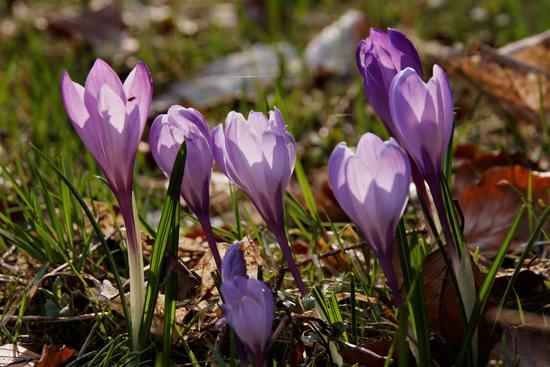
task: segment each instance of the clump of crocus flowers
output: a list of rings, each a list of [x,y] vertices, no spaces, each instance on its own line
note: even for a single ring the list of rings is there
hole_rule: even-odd
[[[365,91],[370,103],[386,127],[391,137],[387,142],[370,132],[362,136],[355,152],[342,142],[334,150],[329,160],[329,180],[338,203],[357,226],[380,264],[398,307],[402,300],[392,259],[396,228],[406,208],[411,177],[428,209],[430,205],[425,183],[429,187],[451,256],[461,291],[472,300],[473,280],[467,256],[451,227],[442,189],[444,182],[442,165],[451,140],[453,125],[453,101],[451,87],[444,70],[436,64],[433,68],[433,76],[425,83],[420,59],[412,43],[399,31],[390,28],[387,33],[373,28],[368,38],[360,43],[356,53],[357,65],[364,79]],[[182,144],[186,142],[186,163],[180,194],[201,223],[214,260],[221,275],[224,318],[235,332],[240,343],[258,366],[266,365],[265,356],[274,317],[274,300],[270,290],[262,281],[248,278],[240,244],[233,245],[221,260],[210,220],[210,180],[214,161],[226,176],[248,196],[277,240],[288,267],[302,296],[308,295],[308,291],[293,257],[285,230],[284,198],[296,161],[296,143],[287,128],[281,112],[276,108],[266,114],[251,111],[247,117],[231,111],[224,122],[210,131],[205,117],[192,107],[172,106],[167,113],[157,116],[151,128],[149,139],[153,157],[163,173],[170,177],[176,156]],[[152,80],[144,63],[138,63],[123,83],[105,62],[98,59],[90,71],[84,86],[73,82],[66,71],[62,76],[61,92],[66,111],[75,129],[103,172],[120,206],[127,232],[130,281],[132,340],[137,343],[144,302],[143,262],[133,189],[133,168],[137,150],[149,111],[152,97]]]

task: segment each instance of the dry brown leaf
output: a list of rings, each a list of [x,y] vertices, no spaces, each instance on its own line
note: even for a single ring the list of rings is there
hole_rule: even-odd
[[[527,197],[530,176],[532,195],[534,202],[533,207],[538,212],[541,208],[540,204],[549,205],[550,174],[534,172],[519,166],[511,167],[495,167],[486,171],[479,183],[472,186],[463,193],[459,200],[464,218],[464,235],[467,242],[484,250],[491,251],[498,249],[505,237],[522,205],[522,196]],[[511,248],[516,248],[527,241],[531,233],[527,216],[525,216],[514,238]],[[550,223],[545,228],[550,229]]]
[[[437,250],[428,255],[425,260],[423,267],[423,277],[426,308],[430,330],[440,335],[445,341],[444,347],[445,351],[437,354],[442,358],[446,361],[439,361],[441,365],[449,365],[455,360],[457,352],[461,346],[464,332],[464,326],[457,295],[448,272],[449,271],[439,250]],[[479,337],[480,359],[488,354],[486,341],[488,337],[487,329],[482,321],[480,321],[479,328]],[[472,268],[476,285],[479,286],[483,280],[483,276],[474,263],[472,263]]]
[[[540,124],[541,92],[543,96],[550,96],[550,30],[542,34],[534,36],[496,50],[486,46],[480,46],[478,52],[471,56],[463,58],[456,63],[459,68],[467,77],[478,85],[486,92],[502,104],[499,104],[509,113],[522,120]],[[548,118],[550,114],[550,98],[544,98],[544,109]]]
[[[539,169],[536,164],[530,161],[528,157],[522,152],[511,153],[504,151],[489,151],[482,148],[478,145],[470,143],[464,143],[457,146],[454,151],[454,162],[457,163],[453,170],[453,194],[455,197],[460,195],[473,184],[477,183],[482,176],[484,172],[493,167],[500,166],[520,165],[533,170]]]
[[[44,345],[42,350],[42,354],[40,359],[34,367],[56,367],[60,366],[76,355],[77,353],[75,350],[64,346],[60,348],[53,346]]]
[[[382,367],[386,365],[387,356],[392,346],[392,339],[377,339],[375,340],[370,340],[360,346],[356,346],[349,343],[343,342],[339,343],[342,349],[342,356],[345,362],[349,364],[358,364],[362,366],[377,367]],[[392,366],[397,364],[389,362],[389,365]]]
[[[517,365],[521,367],[545,367],[549,365],[550,327],[545,316],[532,313],[521,313],[515,310],[503,309],[499,316],[498,323],[502,328],[506,336],[502,339],[505,345],[497,345],[494,349],[493,354],[504,362],[504,365]],[[494,308],[487,312],[487,317],[492,323],[496,318],[498,309]],[[514,363],[519,360],[519,365]]]
[[[201,278],[201,283],[199,293],[201,297],[210,292],[217,293],[215,285],[215,281],[212,275],[217,269],[215,262],[210,252],[206,252],[202,259],[199,262],[192,270],[194,272]],[[259,245],[248,238],[246,238],[240,241],[241,245],[244,250],[244,255],[246,263],[247,274],[251,277],[256,278],[259,264],[265,269],[266,265],[264,258],[261,254]],[[224,243],[219,243],[218,247],[220,251],[220,256],[223,258],[230,244]]]

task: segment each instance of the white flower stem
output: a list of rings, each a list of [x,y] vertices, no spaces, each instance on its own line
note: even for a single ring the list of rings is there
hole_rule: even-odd
[[[127,197],[119,199],[122,215],[124,219],[126,228],[128,245],[128,260],[130,283],[130,313],[132,329],[131,331],[132,345],[135,351],[139,351],[139,335],[145,299],[145,288],[141,239],[138,226],[139,220],[136,209],[134,194],[133,191]]]

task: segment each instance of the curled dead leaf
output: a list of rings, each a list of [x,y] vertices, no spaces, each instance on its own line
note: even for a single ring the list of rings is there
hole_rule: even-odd
[[[511,167],[494,167],[485,172],[478,184],[472,186],[463,193],[459,200],[464,218],[464,235],[467,242],[488,251],[494,251],[500,246],[520,209],[523,204],[522,197],[526,198],[530,188],[533,200],[533,208],[536,214],[543,208],[538,204],[549,205],[550,200],[550,174],[534,172],[519,166]],[[530,228],[527,216],[525,216],[514,238],[511,249],[517,248],[529,238]],[[545,229],[550,229],[549,222]]]
[[[498,322],[507,337],[502,338],[501,345],[497,345],[493,351],[493,357],[500,359],[506,365],[514,364],[520,367],[543,367],[548,366],[549,358],[548,347],[550,344],[550,327],[544,315],[529,313],[521,313],[517,310],[503,309],[498,317]],[[487,317],[491,322],[495,320],[497,316],[497,308],[495,307],[487,312]]]
[[[216,294],[215,280],[212,274],[218,270],[210,252],[206,252],[205,254],[198,263],[192,270],[195,273],[201,278],[201,283],[199,291],[200,295],[203,296],[210,292]],[[260,248],[258,244],[248,238],[246,238],[240,241],[241,247],[244,251],[244,256],[248,275],[254,279],[257,275],[259,264],[265,269],[266,264],[264,259],[260,252]],[[230,244],[226,243],[219,243],[218,246],[222,260]]]
[[[462,344],[464,332],[464,324],[456,292],[449,274],[449,270],[439,250],[436,250],[427,256],[424,262],[423,269],[423,277],[425,298],[429,327],[431,331],[436,333],[444,339],[444,343],[439,347],[443,349],[437,353],[439,358],[444,358],[444,360],[439,360],[440,365],[451,365],[455,360],[457,352]],[[484,359],[488,353],[487,347],[488,331],[482,315],[481,320],[478,326],[480,359]],[[483,276],[475,264],[472,262],[472,268],[477,289],[483,281]],[[492,304],[491,299],[487,304]]]
[[[519,165],[532,170],[537,170],[538,166],[534,163],[522,152],[517,152],[511,153],[504,150],[496,151],[489,151],[484,149],[478,145],[470,143],[464,143],[457,146],[454,151],[454,160],[457,164],[453,169],[453,196],[459,196],[468,188],[479,181],[485,171],[493,167]]]
[[[543,33],[517,42],[496,50],[486,46],[480,46],[477,52],[471,56],[460,59],[457,63],[458,68],[464,73],[467,78],[479,86],[488,94],[498,101],[505,110],[513,116],[521,120],[540,124],[541,95],[546,96],[550,95],[550,30]],[[547,115],[547,121],[550,116],[550,98],[544,98],[542,107]]]
[[[60,348],[53,346],[44,345],[42,350],[42,354],[40,360],[36,363],[35,367],[56,367],[60,366],[76,355],[77,353],[75,350],[64,346]]]

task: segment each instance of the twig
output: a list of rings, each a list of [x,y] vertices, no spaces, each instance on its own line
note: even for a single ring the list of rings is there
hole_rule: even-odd
[[[16,249],[16,247],[17,246],[13,245],[0,257],[0,265],[8,269],[13,273],[17,273],[17,266],[10,265],[6,263],[6,259],[13,254],[13,253]]]
[[[88,346],[92,340],[95,334],[99,324],[99,320],[95,322],[91,330],[83,344],[78,354],[77,358],[83,356]]]
[[[107,312],[101,312],[99,313],[92,313],[73,316],[59,317],[48,316],[32,315],[26,315],[21,317],[22,322],[50,323],[61,323],[78,321],[82,321],[94,319],[98,317],[104,316],[110,314]],[[19,320],[19,316],[12,315],[7,318],[7,322],[16,322]]]

